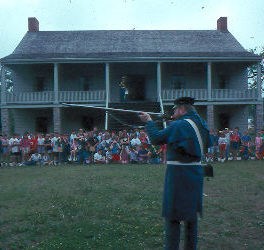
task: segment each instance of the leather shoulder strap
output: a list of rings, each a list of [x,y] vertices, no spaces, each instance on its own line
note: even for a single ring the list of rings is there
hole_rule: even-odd
[[[191,119],[183,119],[186,121],[191,125],[195,132],[198,139],[199,144],[200,146],[201,154],[202,156],[204,152],[203,151],[204,148],[203,143],[201,136],[201,135],[197,126]]]

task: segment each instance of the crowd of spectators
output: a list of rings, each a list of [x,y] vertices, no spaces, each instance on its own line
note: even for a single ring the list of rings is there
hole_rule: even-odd
[[[99,131],[96,128],[92,131],[84,131],[82,128],[77,131],[73,131],[69,134],[59,134],[57,133],[44,135],[39,133],[34,135],[26,132],[23,136],[15,135],[9,138],[6,136],[1,136],[0,142],[1,162],[2,166],[42,165],[46,165],[50,166],[65,163],[91,164],[104,163],[120,163],[124,164],[131,163],[145,163],[152,164],[165,163],[166,146],[153,146],[150,142],[146,133],[142,130],[137,129],[117,131]]]
[[[206,161],[209,162],[217,161],[224,162],[228,160],[246,160],[253,159],[262,160],[264,157],[264,130],[258,131],[255,133],[250,133],[250,130],[247,130],[242,133],[240,132],[238,127],[233,129],[226,128],[221,131],[210,130],[210,134],[213,146],[208,150],[206,157]]]
[[[115,131],[100,131],[96,129],[89,131],[81,129],[77,131],[73,131],[69,134],[60,134],[56,133],[52,134],[33,134],[26,132],[21,136],[16,134],[9,138],[3,134],[0,138],[0,158],[1,166],[45,165],[50,166],[64,163],[93,164],[101,163],[102,164],[114,163],[131,164],[143,163],[150,164],[166,163],[166,145],[158,146],[153,146],[143,128],[139,129]],[[212,130],[210,133],[213,144],[206,155],[204,161],[209,162],[219,161],[222,162],[229,160],[254,159],[262,160],[264,157],[264,130],[259,131],[255,136],[246,131],[242,134],[238,128],[230,129],[227,128],[222,131],[216,131]]]

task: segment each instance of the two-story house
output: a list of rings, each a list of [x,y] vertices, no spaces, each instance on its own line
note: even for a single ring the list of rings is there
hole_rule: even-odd
[[[175,98],[182,96],[191,96],[196,98],[196,107],[198,111],[207,121],[210,128],[222,129],[226,127],[232,128],[238,126],[242,130],[247,129],[249,107],[255,106],[257,114],[255,127],[259,129],[263,127],[263,105],[260,88],[260,57],[245,50],[228,30],[226,17],[220,17],[217,21],[217,30],[100,30],[78,31],[39,31],[39,21],[35,18],[28,18],[28,31],[15,49],[13,53],[1,59],[2,70],[1,105],[1,112],[2,132],[8,134],[13,132],[21,133],[25,131],[50,132],[69,132],[75,129],[82,128],[91,129],[95,126],[101,128],[112,129],[125,122],[137,124],[138,119],[130,113],[119,112],[108,112],[98,109],[68,106],[62,103],[151,111],[170,111]],[[257,89],[248,89],[247,80],[247,68],[252,65],[258,65],[258,84]],[[12,78],[14,85],[12,92],[6,91],[5,80],[5,70],[12,72]]]

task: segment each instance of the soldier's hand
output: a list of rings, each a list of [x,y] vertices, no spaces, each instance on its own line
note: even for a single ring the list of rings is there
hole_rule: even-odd
[[[148,113],[144,112],[140,112],[139,115],[140,118],[142,122],[147,122],[152,120],[152,119]]]

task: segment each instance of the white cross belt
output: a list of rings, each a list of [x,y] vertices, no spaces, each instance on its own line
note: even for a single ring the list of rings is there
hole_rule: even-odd
[[[201,165],[201,162],[195,162],[185,163],[177,161],[168,161],[165,163],[172,165]]]

